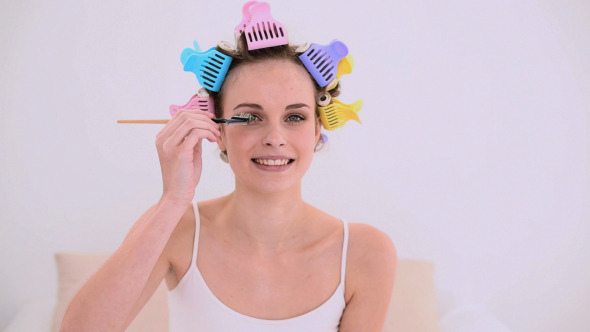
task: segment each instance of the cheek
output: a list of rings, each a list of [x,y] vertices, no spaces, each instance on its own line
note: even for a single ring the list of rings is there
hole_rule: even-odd
[[[308,128],[304,131],[300,131],[295,133],[293,133],[292,142],[297,142],[296,144],[301,148],[307,150],[314,150],[317,142],[318,134],[319,136],[319,131],[317,131],[315,126]]]
[[[237,128],[231,128],[228,130],[226,129],[223,136],[224,143],[228,153],[233,152],[234,154],[239,153],[246,150],[254,144],[256,140],[256,136],[251,133],[240,131],[241,128],[235,127]]]

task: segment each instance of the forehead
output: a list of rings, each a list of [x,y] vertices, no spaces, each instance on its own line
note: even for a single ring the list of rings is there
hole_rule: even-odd
[[[235,103],[250,102],[254,103],[273,102],[277,103],[284,102],[286,103],[315,102],[315,89],[312,79],[303,66],[288,60],[265,60],[260,62],[250,63],[242,65],[230,72],[226,78],[226,83],[224,87],[224,105],[230,106]]]

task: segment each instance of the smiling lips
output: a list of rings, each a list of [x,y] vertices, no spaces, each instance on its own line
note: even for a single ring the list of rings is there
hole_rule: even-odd
[[[256,163],[261,165],[270,166],[283,166],[288,164],[295,160],[291,159],[266,159],[254,158],[256,159],[251,159]]]

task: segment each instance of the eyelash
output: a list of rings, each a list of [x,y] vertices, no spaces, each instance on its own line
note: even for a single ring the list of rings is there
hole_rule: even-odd
[[[249,123],[255,122],[261,119],[260,118],[260,117],[255,114],[247,112],[238,112],[233,116],[238,116],[251,118],[251,119]]]
[[[288,122],[300,122],[305,120],[305,117],[301,115],[297,114],[292,114],[288,116],[286,118]],[[298,118],[296,119],[298,120],[289,120],[294,117]]]
[[[306,119],[305,116],[298,114],[291,114],[286,117],[286,121],[288,122],[292,122],[296,123],[304,121]],[[251,123],[256,122],[261,120],[261,119],[257,114],[246,112],[239,112],[234,115],[239,116],[250,117],[254,119],[249,122]]]

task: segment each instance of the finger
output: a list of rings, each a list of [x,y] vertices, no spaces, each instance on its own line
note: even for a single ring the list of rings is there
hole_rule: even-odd
[[[200,134],[202,139],[210,134],[217,138],[220,134],[220,130],[219,125],[209,120],[202,121],[204,120],[186,119],[176,130],[170,137],[171,144],[179,144],[183,143],[185,137],[189,136],[193,130],[196,134]]]
[[[212,115],[206,112],[198,111],[191,111],[181,110],[174,116],[160,132],[158,135],[161,136],[168,136],[175,132],[187,119],[200,119],[203,121],[208,121]]]
[[[185,123],[187,119],[201,120],[208,123],[212,121],[213,115],[207,112],[196,110],[188,111],[190,110],[180,110],[157,135],[157,139],[166,141],[165,140],[175,132],[181,126]]]
[[[202,140],[202,139],[206,139],[211,142],[215,142],[217,141],[217,137],[211,132],[207,130],[195,129],[194,129],[185,137],[184,137],[182,143],[181,141],[181,146],[189,148],[194,148],[196,144]]]
[[[203,119],[197,119],[190,117],[182,122],[172,133],[168,131],[161,134],[158,138],[163,147],[168,148],[177,146],[183,143],[185,137],[188,137],[192,130],[197,130],[195,133],[200,135],[201,139],[207,137],[206,139],[215,141],[220,135],[220,130],[219,125],[207,118]]]

